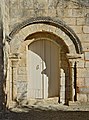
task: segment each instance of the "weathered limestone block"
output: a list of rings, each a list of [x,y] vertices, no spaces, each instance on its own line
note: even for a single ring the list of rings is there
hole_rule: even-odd
[[[88,86],[89,88],[89,77],[85,78],[85,86]]]
[[[26,67],[19,67],[17,72],[19,76],[20,75],[26,75],[27,73]]]
[[[64,17],[73,17],[72,13],[73,15],[72,10],[72,9],[65,9],[64,12]]]
[[[82,8],[81,9],[79,8],[77,9],[73,9],[72,13],[72,17],[84,17],[86,14],[86,9]]]
[[[89,49],[89,43],[83,42],[85,43],[81,43],[83,48],[83,51],[87,51],[88,53]]]
[[[86,61],[85,63],[85,67],[88,68],[89,68],[89,61]]]
[[[81,42],[85,43],[89,43],[89,34],[82,34],[84,33],[78,34],[77,32],[77,35],[79,38]]]
[[[77,77],[80,77],[78,78],[83,77],[89,77],[89,73],[87,72],[89,69],[87,68],[78,68],[77,71]]]
[[[23,5],[24,9],[29,10],[27,9],[32,9],[34,4],[33,0],[27,0],[23,1],[25,0],[21,0],[20,4],[21,4],[22,7]]]
[[[85,1],[81,0],[78,0],[79,4],[82,6],[89,7],[89,0],[83,0]]]
[[[48,16],[56,17],[56,10],[53,8],[48,8]],[[46,16],[47,16],[47,15],[46,14]]]
[[[80,87],[79,90],[80,93],[85,94],[89,94],[89,87],[83,86],[85,87]]]
[[[78,6],[77,2],[75,3],[72,1],[69,2],[67,7],[72,9],[79,8],[79,4]]]
[[[82,26],[71,26],[71,27],[74,31],[76,33],[82,33],[83,31],[82,30]]]
[[[27,96],[27,82],[21,81],[17,81],[17,98],[20,99],[25,99],[23,98]]]
[[[20,81],[27,81],[27,75],[18,75],[17,80]]]
[[[86,26],[87,25],[89,25],[89,13],[87,13],[85,17]]]
[[[84,17],[82,18],[76,18],[77,20],[77,25],[85,25],[85,18]]]
[[[89,26],[83,26],[83,32],[85,33],[89,33]]]
[[[62,19],[67,23],[65,24],[72,25],[76,25],[76,18],[66,18]]]
[[[19,7],[18,3],[19,4],[16,0],[12,1],[9,2],[11,2],[10,5],[10,14],[11,18],[17,18],[17,17],[21,16],[21,15],[18,5]]]
[[[80,68],[84,68],[85,63],[84,60],[80,60],[78,61],[77,62],[77,67]]]
[[[34,10],[33,9],[31,10],[27,9],[29,10],[24,10],[23,13],[23,18],[24,20],[26,16],[28,18],[31,17],[35,17],[36,16]],[[30,15],[29,16],[29,14],[30,14]]]
[[[78,98],[77,96],[78,100],[78,101],[83,102],[87,102],[87,95],[85,94],[78,94]]]
[[[27,92],[23,92],[25,93],[17,93],[17,101],[18,99],[21,103],[23,100],[27,100]]]
[[[26,67],[26,58],[22,58],[19,63],[19,67],[23,67],[21,66]]]
[[[74,45],[72,44],[73,45],[69,45],[69,48],[71,52],[72,53],[76,54],[76,52],[74,50]]]
[[[55,12],[55,17],[60,17],[60,19],[62,19],[64,15],[64,10],[61,8],[57,7],[55,10],[54,8]],[[48,8],[48,12],[52,11],[50,10],[52,9],[49,10]]]
[[[89,60],[89,52],[85,52],[85,60]]]
[[[12,53],[17,53],[18,50],[21,42],[19,39],[19,36],[16,36],[16,39],[10,42],[12,43],[10,45]]]
[[[61,29],[56,28],[55,31],[56,35],[62,36],[61,37],[62,39],[66,39],[66,41],[65,41],[68,47],[69,46],[73,45],[73,44],[72,40],[71,42],[70,39],[65,33],[60,30]]]
[[[85,85],[85,81],[83,80],[86,80],[82,77],[78,78],[77,79],[77,87],[81,87]]]

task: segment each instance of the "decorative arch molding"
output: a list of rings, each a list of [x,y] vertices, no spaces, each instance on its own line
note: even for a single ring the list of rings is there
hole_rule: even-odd
[[[10,39],[11,37],[10,42],[14,40],[18,40],[20,37],[20,41],[26,40],[24,39],[30,34],[32,34],[39,31],[45,31],[53,33],[58,36],[61,37],[69,48],[70,52],[72,50],[73,52],[76,51],[76,53],[81,54],[82,52],[82,48],[81,43],[79,39],[73,30],[69,27],[63,22],[59,20],[56,20],[52,18],[48,17],[39,17],[35,18],[32,18],[23,22],[20,24],[13,30],[12,31],[9,35]],[[76,50],[73,50],[74,49]]]

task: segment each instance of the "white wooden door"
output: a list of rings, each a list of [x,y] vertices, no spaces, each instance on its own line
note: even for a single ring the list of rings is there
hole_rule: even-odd
[[[50,41],[46,40],[41,40],[33,42],[30,46],[29,44],[28,50],[29,48],[28,53],[28,97],[31,98],[45,98],[49,97],[58,96],[59,92],[59,47],[54,43]]]

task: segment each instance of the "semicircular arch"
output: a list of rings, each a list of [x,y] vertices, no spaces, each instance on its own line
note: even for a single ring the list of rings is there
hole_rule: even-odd
[[[12,45],[15,41],[15,43],[17,42],[18,44],[16,45],[17,49],[21,42],[25,40],[27,36],[28,36],[34,33],[39,32],[43,32],[43,31],[47,32],[52,33],[60,37],[65,43],[68,46],[70,53],[77,53],[81,54],[82,52],[82,48],[81,43],[79,39],[72,29],[66,25],[66,24],[61,21],[52,19],[53,18],[45,17],[40,17],[38,18],[33,18],[26,21],[19,25],[13,30],[12,31],[9,35],[12,40],[10,42]]]

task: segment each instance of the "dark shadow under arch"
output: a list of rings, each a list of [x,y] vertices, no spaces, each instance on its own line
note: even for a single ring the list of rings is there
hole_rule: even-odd
[[[32,18],[25,21],[20,24],[13,29],[15,30],[12,30],[12,31],[9,35],[10,38],[13,38],[15,34],[16,34],[23,28],[29,25],[34,24],[41,24],[39,23],[47,24],[53,26],[54,26],[60,29],[71,39],[75,46],[76,50],[77,53],[81,54],[82,52],[82,48],[81,43],[78,37],[73,30],[62,21],[60,21],[60,20],[48,17],[38,17],[36,18]]]

